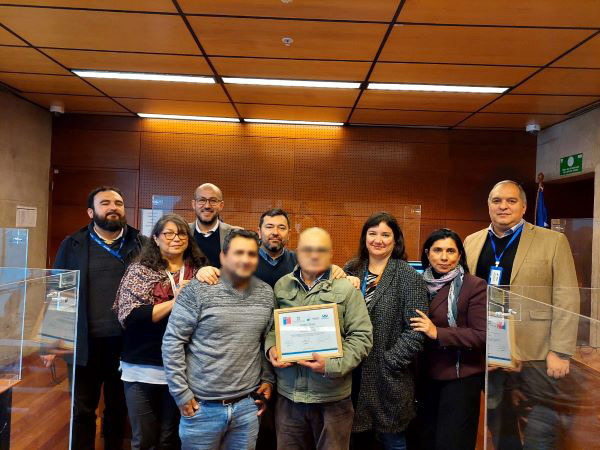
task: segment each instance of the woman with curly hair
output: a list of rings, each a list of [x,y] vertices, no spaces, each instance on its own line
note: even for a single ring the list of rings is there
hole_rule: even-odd
[[[121,282],[113,308],[123,328],[123,350],[121,356],[122,377],[132,430],[131,449],[176,449],[180,447],[178,435],[179,410],[169,392],[163,367],[161,348],[162,340],[175,299],[181,290],[195,275],[198,269],[207,264],[207,259],[198,248],[188,225],[183,218],[175,214],[166,214],[156,223],[136,262],[130,265]]]

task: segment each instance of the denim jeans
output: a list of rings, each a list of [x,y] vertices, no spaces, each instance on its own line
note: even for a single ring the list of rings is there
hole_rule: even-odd
[[[407,449],[405,433],[376,433],[376,438],[382,443],[384,450],[405,450]]]
[[[255,449],[259,426],[257,414],[258,408],[253,399],[248,397],[238,402],[226,405],[216,402],[199,402],[200,407],[194,416],[188,417],[182,416],[180,421],[179,432],[183,450],[215,450],[219,449],[230,450],[251,450]]]

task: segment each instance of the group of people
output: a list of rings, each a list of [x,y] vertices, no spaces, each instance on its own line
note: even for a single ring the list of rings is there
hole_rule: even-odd
[[[487,284],[508,285],[517,277],[531,285],[530,276],[552,277],[559,272],[563,282],[576,283],[573,259],[564,235],[531,225],[523,220],[527,202],[523,188],[512,180],[495,184],[488,197],[491,226],[462,240],[452,229],[436,229],[424,242],[421,259],[424,272],[421,276],[408,264],[402,231],[396,219],[387,212],[374,213],[363,225],[356,255],[341,268],[332,264],[333,243],[328,231],[313,226],[299,233],[296,251],[288,249],[291,227],[287,212],[275,208],[261,214],[257,233],[223,223],[220,214],[224,206],[223,192],[212,183],[198,186],[191,203],[197,220],[189,224],[176,213],[160,217],[147,238],[126,223],[123,195],[117,187],[99,187],[89,194],[87,211],[91,223],[62,241],[54,268],[81,270],[75,375],[72,444],[74,449],[94,449],[97,407],[103,386],[105,403],[103,430],[106,448],[121,449],[127,414],[132,428],[131,449],[248,449],[275,444],[281,449],[365,449],[377,441],[386,449],[475,449],[485,369]],[[274,309],[336,303],[344,355],[328,359],[314,352],[310,360],[292,363],[279,361],[273,321]],[[535,358],[545,362],[549,378],[566,376],[572,349],[568,345],[556,350],[550,346]],[[546,259],[535,258],[542,251]]]

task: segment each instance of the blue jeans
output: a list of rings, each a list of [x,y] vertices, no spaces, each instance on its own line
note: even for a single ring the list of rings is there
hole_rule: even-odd
[[[215,450],[219,449],[242,450],[246,449],[251,450],[255,449],[259,426],[257,414],[258,408],[253,399],[248,397],[238,402],[226,405],[216,402],[200,402],[200,407],[193,417],[182,416],[180,421],[179,432],[183,450]]]
[[[382,443],[385,450],[407,450],[405,434],[403,431],[402,433],[376,433],[376,438]]]

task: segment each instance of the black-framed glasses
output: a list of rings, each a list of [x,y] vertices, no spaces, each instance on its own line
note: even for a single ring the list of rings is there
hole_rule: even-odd
[[[188,240],[188,236],[186,232],[180,232],[176,233],[172,231],[167,231],[162,233],[161,233],[164,237],[166,240],[171,241],[175,239],[175,237],[178,237],[181,241]]]
[[[210,206],[214,206],[213,207],[219,204],[222,200],[215,198],[211,198],[207,199],[205,198],[201,198],[199,199],[195,199],[196,202],[201,205],[205,205],[208,202]]]

